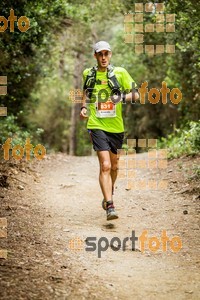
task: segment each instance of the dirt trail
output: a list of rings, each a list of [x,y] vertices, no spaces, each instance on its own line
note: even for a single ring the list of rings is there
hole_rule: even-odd
[[[1,299],[102,299],[200,299],[199,286],[199,255],[198,246],[199,234],[197,200],[197,195],[190,195],[185,192],[186,186],[175,186],[181,173],[176,175],[173,164],[158,176],[169,181],[169,188],[165,191],[143,191],[126,190],[125,180],[118,180],[115,191],[114,199],[119,219],[112,221],[106,221],[106,216],[101,207],[101,193],[98,183],[98,165],[96,157],[74,157],[58,154],[49,157],[36,165],[36,174],[30,170],[29,173],[18,171],[16,177],[26,184],[23,191],[18,189],[13,195],[14,183],[8,198],[4,197],[4,216],[8,218],[9,228],[7,246],[10,251],[9,259],[1,263]],[[135,251],[131,251],[131,243],[130,238],[126,244],[125,251],[117,250],[117,242],[105,251],[86,251],[85,240],[91,237],[96,237],[96,246],[100,238],[105,237],[110,242],[113,237],[118,237],[122,244],[125,237],[130,237],[134,229],[136,236],[140,236],[147,229],[147,240],[145,244],[145,250],[142,254],[139,242],[135,243]],[[170,250],[170,242],[166,252],[162,252],[162,243],[156,252],[151,251],[148,246],[148,241],[152,236],[157,237],[161,242],[161,233],[165,229],[170,240],[175,236],[179,236],[182,242],[182,249],[176,253]],[[81,249],[72,249],[71,241],[76,243],[77,238],[84,242],[79,245]],[[14,194],[15,202],[11,199]],[[12,274],[8,273],[11,268]],[[105,245],[102,240],[101,245]]]

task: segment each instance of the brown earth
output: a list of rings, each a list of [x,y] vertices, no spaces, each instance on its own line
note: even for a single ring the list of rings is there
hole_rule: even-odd
[[[98,183],[98,163],[96,157],[72,157],[62,154],[48,156],[45,160],[26,163],[1,163],[0,180],[0,188],[1,218],[7,218],[8,226],[8,237],[0,239],[0,249],[8,249],[8,259],[0,259],[0,300],[38,299],[99,299],[200,299],[199,284],[199,211],[200,189],[197,176],[194,171],[194,167],[200,164],[200,156],[190,158],[186,157],[168,162],[167,170],[148,172],[141,169],[141,176],[163,179],[168,181],[168,190],[146,191],[128,190],[124,179],[118,179],[115,189],[114,201],[120,219],[112,221],[106,221],[106,216],[101,207],[102,196]],[[123,252],[122,247],[117,251],[118,243],[110,244],[112,237],[118,237],[122,244],[125,237],[130,238],[133,230],[138,238],[147,229],[147,237],[144,252],[141,252],[141,244],[136,240],[134,252],[129,239]],[[166,251],[162,251],[161,233],[165,230],[170,240],[177,235],[182,242],[182,247],[178,252],[173,252],[173,247],[178,250],[178,244],[168,242]],[[89,252],[85,250],[90,237],[96,237],[95,243],[98,250]],[[149,243],[154,235],[160,242],[159,249],[153,253],[154,244]],[[109,245],[107,250],[100,252],[100,245],[104,247],[103,237],[107,238]],[[147,154],[138,154],[142,159]]]

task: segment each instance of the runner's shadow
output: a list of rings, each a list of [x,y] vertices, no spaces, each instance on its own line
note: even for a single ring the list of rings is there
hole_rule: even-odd
[[[115,229],[116,227],[114,224],[110,223],[106,224],[103,224],[103,227],[106,229]]]

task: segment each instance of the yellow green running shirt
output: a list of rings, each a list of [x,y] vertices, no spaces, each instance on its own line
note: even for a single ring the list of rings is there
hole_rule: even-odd
[[[112,94],[111,93],[111,89],[108,85],[107,78],[107,71],[103,72],[97,71],[96,74],[96,81],[92,95],[89,103],[89,107],[90,113],[87,124],[87,129],[98,129],[106,131],[112,133],[119,133],[124,132],[124,127],[122,115],[122,102],[120,102],[115,105],[116,111],[116,117],[105,117],[99,118],[96,114],[96,104],[98,101],[105,102],[109,99],[108,95]],[[121,67],[114,67],[114,73],[120,85],[120,91],[130,90],[130,92],[132,88],[132,84],[134,81],[127,71]],[[84,70],[83,75],[83,82],[85,82],[87,76],[91,69],[89,68]],[[104,89],[108,92],[105,95],[101,93],[100,99],[97,99],[99,91]],[[107,94],[107,97],[104,96]],[[88,99],[86,102],[88,103]]]

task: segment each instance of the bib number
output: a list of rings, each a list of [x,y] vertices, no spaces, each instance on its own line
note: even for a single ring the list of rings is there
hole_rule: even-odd
[[[97,102],[96,105],[96,116],[99,118],[105,118],[116,117],[116,108],[112,101],[108,101],[106,102]]]

